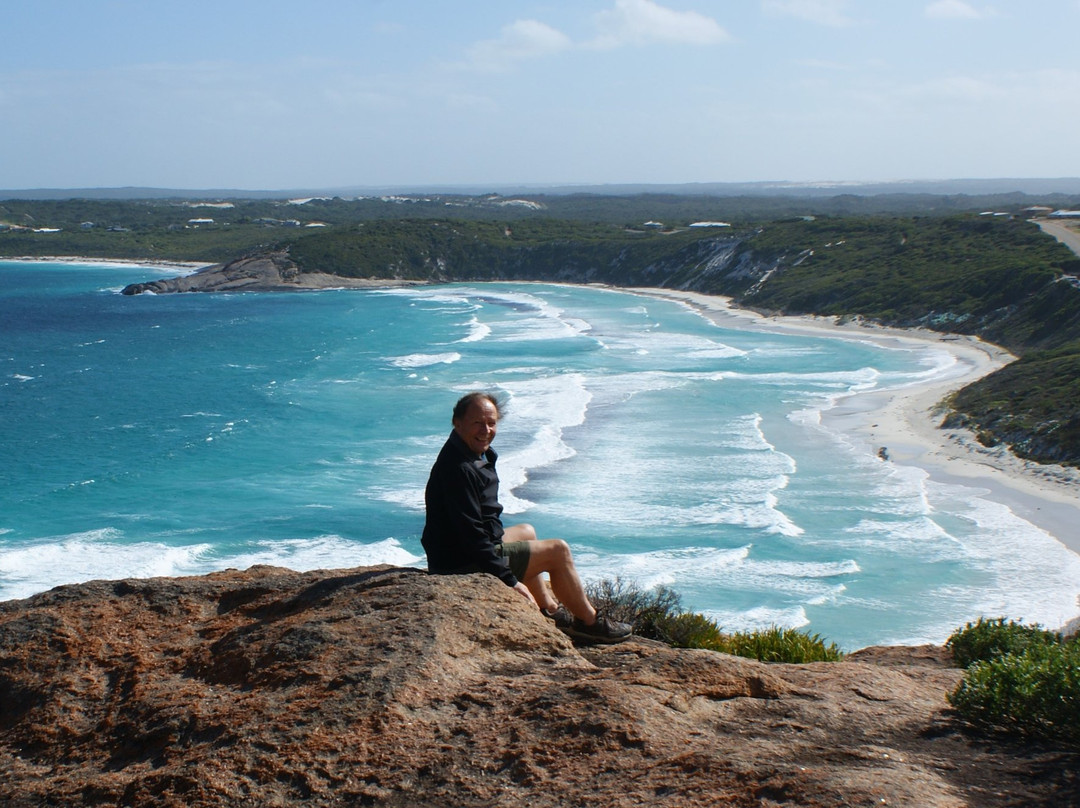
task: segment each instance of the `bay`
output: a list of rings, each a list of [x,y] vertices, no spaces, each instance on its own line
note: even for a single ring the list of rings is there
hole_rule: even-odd
[[[300,569],[388,563],[422,567],[423,489],[430,465],[448,432],[453,401],[469,389],[493,390],[507,402],[497,446],[508,522],[530,521],[542,535],[568,539],[586,580],[610,577],[678,590],[686,607],[713,616],[729,631],[777,625],[806,628],[848,648],[885,643],[941,642],[953,628],[981,615],[1017,617],[1050,625],[1074,613],[1080,558],[976,488],[934,483],[918,468],[882,462],[871,448],[822,427],[818,413],[851,392],[922,383],[948,373],[954,359],[940,347],[885,349],[865,341],[724,329],[675,301],[610,289],[534,284],[461,284],[375,290],[122,297],[119,288],[165,270],[148,267],[4,262],[0,264],[0,448],[0,599],[19,598],[61,584],[100,578],[192,574],[265,562]]]

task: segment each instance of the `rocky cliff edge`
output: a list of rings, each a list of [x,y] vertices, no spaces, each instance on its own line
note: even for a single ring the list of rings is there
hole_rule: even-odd
[[[97,582],[61,587],[27,600],[0,602],[0,805],[23,806],[532,806],[1063,806],[1080,804],[1076,754],[967,735],[944,699],[962,677],[938,647],[864,649],[840,663],[770,665],[707,651],[677,650],[640,638],[611,647],[577,647],[502,583],[488,576],[434,577],[417,570],[385,567],[300,573],[278,568],[259,567],[198,577]]]
[[[122,291],[125,296],[145,293],[208,292],[297,291],[342,288],[366,288],[408,285],[415,282],[387,279],[353,278],[318,272],[302,272],[285,252],[270,252],[241,258],[224,264],[208,266],[188,275],[127,285]]]

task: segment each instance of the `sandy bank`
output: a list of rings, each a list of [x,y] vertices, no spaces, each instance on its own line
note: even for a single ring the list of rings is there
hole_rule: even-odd
[[[935,481],[985,489],[989,498],[1004,505],[1080,555],[1080,470],[1021,460],[1003,448],[989,449],[978,444],[969,430],[941,430],[939,406],[945,396],[1011,362],[1015,357],[1003,349],[974,338],[945,335],[926,330],[891,329],[855,323],[838,324],[830,317],[771,317],[734,307],[728,298],[688,292],[634,288],[636,293],[669,298],[694,306],[719,325],[732,328],[866,340],[888,347],[914,343],[929,344],[952,353],[957,364],[946,376],[926,384],[854,394],[843,398],[822,416],[822,423],[864,442],[869,453],[885,447],[890,462],[920,467]]]
[[[151,259],[143,260],[62,256],[11,256],[9,257],[0,257],[0,263],[39,263],[106,266],[139,268],[150,267],[164,271],[173,271],[191,273],[207,266],[205,262],[184,262],[180,261]]]

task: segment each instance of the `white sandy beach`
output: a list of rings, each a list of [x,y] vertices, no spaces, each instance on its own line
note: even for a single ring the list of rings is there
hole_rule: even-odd
[[[181,274],[189,274],[207,266],[206,262],[185,262],[161,259],[153,259],[143,260],[62,256],[10,256],[0,258],[0,262],[37,263],[127,267],[149,267],[163,271],[175,271]]]
[[[824,424],[864,441],[871,453],[885,447],[890,462],[921,467],[933,480],[985,489],[993,500],[1002,503],[1076,553],[1080,554],[1080,471],[1060,466],[1047,466],[1019,459],[1003,448],[988,449],[980,445],[968,430],[944,430],[938,427],[942,417],[936,407],[946,395],[1011,362],[1015,357],[1003,349],[974,338],[945,335],[926,330],[889,329],[854,323],[837,325],[832,318],[806,317],[769,317],[734,307],[728,298],[688,292],[650,289],[633,289],[638,293],[669,298],[694,306],[719,325],[772,332],[795,333],[872,341],[886,346],[914,342],[931,343],[950,352],[958,361],[958,371],[943,382],[849,395],[821,416]]]

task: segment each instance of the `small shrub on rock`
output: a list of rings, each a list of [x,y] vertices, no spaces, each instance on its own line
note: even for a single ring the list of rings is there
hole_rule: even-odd
[[[587,593],[591,602],[615,620],[634,624],[636,635],[669,643],[665,628],[676,616],[682,613],[681,598],[676,592],[666,587],[659,587],[649,590],[643,590],[635,584],[627,582],[618,577],[613,580],[605,579],[588,586]]]
[[[825,642],[818,636],[796,630],[774,627],[760,631],[725,634],[716,622],[701,614],[686,611],[682,608],[680,595],[665,587],[644,591],[634,584],[617,579],[598,582],[587,587],[587,594],[596,607],[605,611],[614,619],[633,623],[638,636],[663,642],[674,647],[707,649],[769,662],[800,663],[818,661],[839,661],[844,655],[835,644]]]

